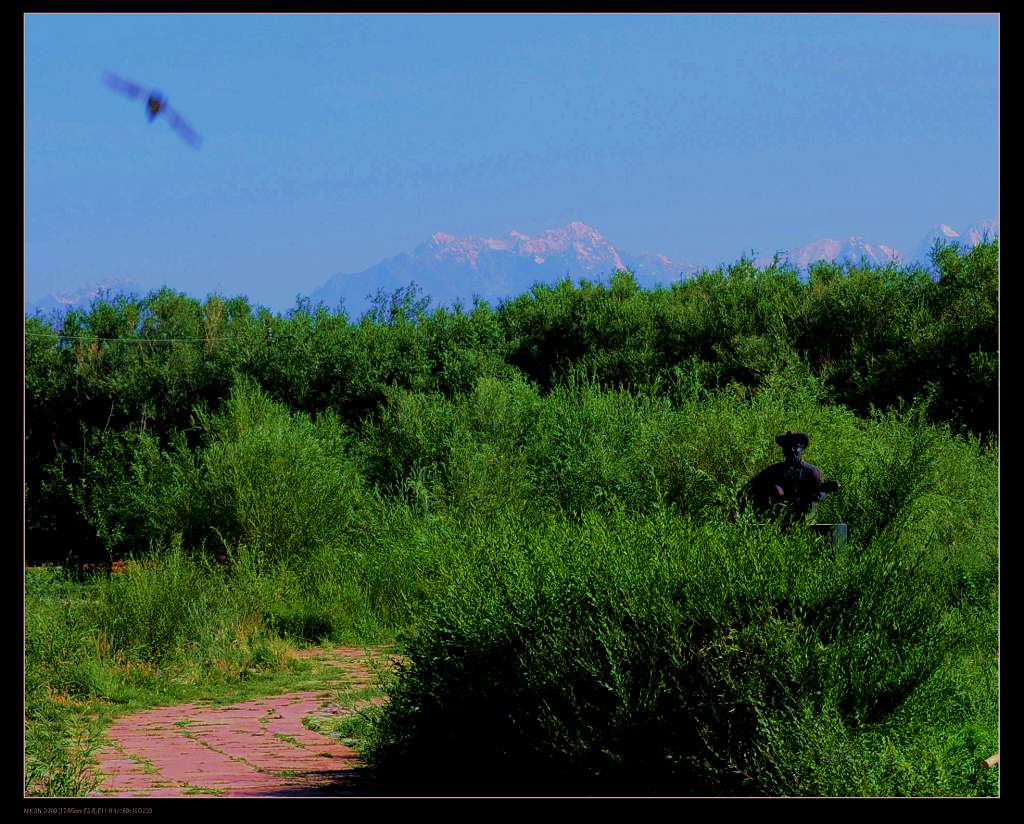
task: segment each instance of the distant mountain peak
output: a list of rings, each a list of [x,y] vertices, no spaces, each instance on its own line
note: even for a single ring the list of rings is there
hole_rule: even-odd
[[[779,257],[787,261],[798,269],[805,269],[815,262],[824,261],[832,263],[844,260],[858,264],[863,258],[873,264],[884,265],[901,259],[900,253],[893,247],[883,244],[871,244],[862,235],[849,235],[845,241],[828,238],[819,239],[783,253]],[[773,257],[761,256],[754,261],[755,266],[765,267],[771,264]]]
[[[604,240],[600,232],[587,224],[579,221],[572,221],[561,231],[566,231],[572,236],[578,238],[584,238]]]
[[[145,291],[137,282],[118,276],[108,276],[76,289],[54,291],[26,305],[25,310],[30,314],[38,312],[46,314],[56,311],[61,315],[70,309],[87,309],[95,299],[101,295],[108,295],[112,297],[131,294],[141,295]]]
[[[639,253],[638,257],[653,260],[668,266],[674,265],[670,258],[662,254],[646,251]]]
[[[984,219],[976,222],[967,228],[962,235],[964,241],[967,245],[972,247],[986,240],[991,241],[999,236],[999,219]]]
[[[629,269],[643,289],[677,282],[701,270],[692,263],[675,262],[665,255],[654,252],[631,254],[619,251],[600,231],[581,220],[573,220],[561,227],[546,229],[533,236],[515,229],[500,237],[460,236],[440,229],[410,252],[401,252],[359,272],[337,273],[310,294],[311,299],[335,309],[342,299],[349,311],[359,313],[379,290],[390,292],[415,282],[438,306],[479,297],[493,301],[526,293],[537,283],[552,283],[568,276],[574,280],[606,278],[617,270]],[[891,245],[870,242],[860,234],[848,234],[845,240],[822,238],[778,254],[781,258],[800,270],[815,262],[846,260],[857,263],[864,259],[875,265],[909,262],[929,266],[929,254],[937,240],[959,243],[965,249],[999,237],[999,218],[978,220],[961,233],[945,223],[936,224],[912,254],[906,256]],[[109,276],[80,289],[55,291],[32,303],[26,302],[26,312],[64,310],[70,307],[87,307],[102,290],[113,294],[144,291],[136,283]],[[759,256],[753,263],[760,268],[771,264],[773,256]]]
[[[977,245],[986,239],[991,240],[999,237],[999,219],[981,219],[972,224],[962,233],[958,232],[947,224],[938,224],[925,235],[912,254],[909,260],[931,266],[930,255],[937,241],[946,244],[955,242],[968,249]]]
[[[414,254],[426,251],[436,260],[449,260],[466,263],[472,268],[477,269],[482,253],[508,253],[531,259],[539,266],[553,256],[568,255],[574,258],[574,263],[589,271],[592,267],[599,267],[608,262],[616,268],[627,268],[617,250],[594,228],[580,221],[574,221],[561,228],[546,230],[538,236],[531,236],[513,229],[504,238],[486,238],[472,235],[459,237],[444,231],[436,231],[425,246],[420,246]]]
[[[672,282],[697,268],[688,264],[675,264],[667,256],[650,254],[634,256],[622,253],[595,228],[575,219],[562,227],[547,229],[534,236],[514,229],[501,237],[460,236],[439,229],[410,253],[399,254],[358,273],[338,273],[311,294],[311,299],[333,307],[342,299],[351,312],[365,306],[366,295],[381,289],[388,291],[415,282],[438,306],[477,295],[488,300],[499,300],[526,292],[537,283],[551,283],[568,275],[575,280],[604,278],[619,270],[629,269],[644,287]]]

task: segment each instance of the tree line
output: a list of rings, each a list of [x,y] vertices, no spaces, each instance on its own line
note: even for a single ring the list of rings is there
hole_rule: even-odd
[[[149,451],[199,447],[205,422],[220,411],[240,376],[258,386],[270,399],[312,419],[330,413],[355,438],[375,425],[396,389],[456,400],[472,392],[481,379],[527,381],[544,394],[581,378],[600,387],[663,397],[670,403],[731,388],[753,395],[780,373],[817,384],[824,399],[864,416],[926,399],[927,416],[956,434],[994,443],[998,428],[998,240],[966,250],[953,245],[934,249],[935,276],[918,266],[818,263],[803,277],[787,263],[758,269],[747,258],[664,288],[642,290],[629,272],[617,272],[607,282],[569,281],[539,286],[494,307],[480,300],[470,306],[435,307],[414,285],[375,298],[373,308],[360,318],[300,298],[292,311],[279,316],[240,297],[209,296],[202,301],[165,288],[143,296],[103,297],[60,318],[38,315],[25,318],[26,551],[30,560],[65,560],[70,553],[105,560],[137,538],[129,513],[104,514],[107,500]]]

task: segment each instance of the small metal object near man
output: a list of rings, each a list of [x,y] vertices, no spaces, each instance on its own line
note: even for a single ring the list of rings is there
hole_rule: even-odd
[[[785,460],[770,466],[760,472],[745,486],[741,496],[741,506],[745,509],[749,505],[759,517],[781,517],[786,524],[806,521],[820,501],[824,500],[828,493],[839,491],[838,482],[824,480],[820,469],[804,460],[802,456],[809,444],[809,436],[805,433],[788,431],[774,438],[785,454]]]

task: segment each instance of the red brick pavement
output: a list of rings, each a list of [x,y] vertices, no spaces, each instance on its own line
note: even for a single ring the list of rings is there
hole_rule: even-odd
[[[358,761],[357,754],[348,747],[302,726],[303,717],[337,709],[328,706],[332,694],[321,690],[290,693],[219,707],[190,704],[152,709],[118,719],[107,731],[109,743],[97,753],[98,771],[103,780],[92,795],[106,797],[143,797],[209,795],[234,796],[342,795]],[[298,654],[302,657],[315,657],[345,669],[351,689],[359,689],[371,683],[363,649],[341,649],[329,651],[308,650]]]

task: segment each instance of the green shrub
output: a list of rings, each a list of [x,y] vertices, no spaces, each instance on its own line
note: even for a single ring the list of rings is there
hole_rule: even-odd
[[[571,521],[552,521],[539,531],[513,519],[462,533],[463,555],[443,573],[448,585],[433,601],[428,616],[406,640],[408,664],[389,691],[390,702],[375,732],[368,756],[383,780],[530,793],[537,790],[690,794],[870,794],[882,786],[863,733],[885,723],[955,655],[960,637],[948,625],[943,607],[950,595],[937,590],[928,567],[883,541],[839,557],[809,535],[787,535],[746,522],[695,525],[669,513],[645,518],[618,510],[601,517],[587,516],[579,528]],[[826,751],[834,767],[829,777],[813,774],[813,763]]]
[[[198,450],[191,450],[184,434],[172,440],[169,450],[157,451],[151,442],[140,462],[148,482],[134,488],[133,499],[148,528],[134,536],[139,543],[148,540],[167,540],[171,534],[185,535],[191,545],[206,545],[210,552],[242,543],[272,558],[290,559],[324,546],[347,544],[361,529],[362,512],[367,500],[360,473],[349,457],[349,437],[336,416],[326,413],[312,421],[302,413],[292,413],[271,399],[249,380],[239,378],[221,412],[211,415],[197,407],[192,421],[204,441]]]
[[[606,283],[541,287],[497,307],[429,311],[415,289],[400,290],[356,323],[302,302],[286,318],[214,295],[202,303],[167,290],[70,313],[58,330],[39,317],[26,320],[26,546],[30,559],[130,559],[129,574],[72,584],[52,571],[27,580],[26,640],[33,780],[55,787],[78,786],[80,760],[59,755],[71,729],[67,707],[96,695],[123,702],[140,683],[244,677],[250,668],[278,666],[272,636],[340,643],[372,642],[408,627],[410,668],[399,676],[371,754],[381,776],[407,777],[436,763],[459,765],[467,776],[507,775],[524,786],[541,774],[561,786],[711,794],[993,794],[999,778],[976,767],[997,742],[998,451],[995,438],[999,246],[937,251],[938,280],[914,268],[821,264],[805,284],[786,266],[757,270],[749,260],[649,292],[621,272]],[[789,429],[811,434],[807,458],[841,485],[815,512],[818,522],[847,522],[851,538],[841,557],[801,530],[755,524],[737,509],[737,492],[750,477],[780,457],[773,438]]]
[[[189,645],[200,646],[218,620],[232,615],[225,597],[226,583],[208,561],[190,556],[177,541],[169,549],[128,565],[124,574],[111,577],[102,588],[97,610],[98,623],[109,649],[119,651],[131,659],[156,661],[178,655]]]

